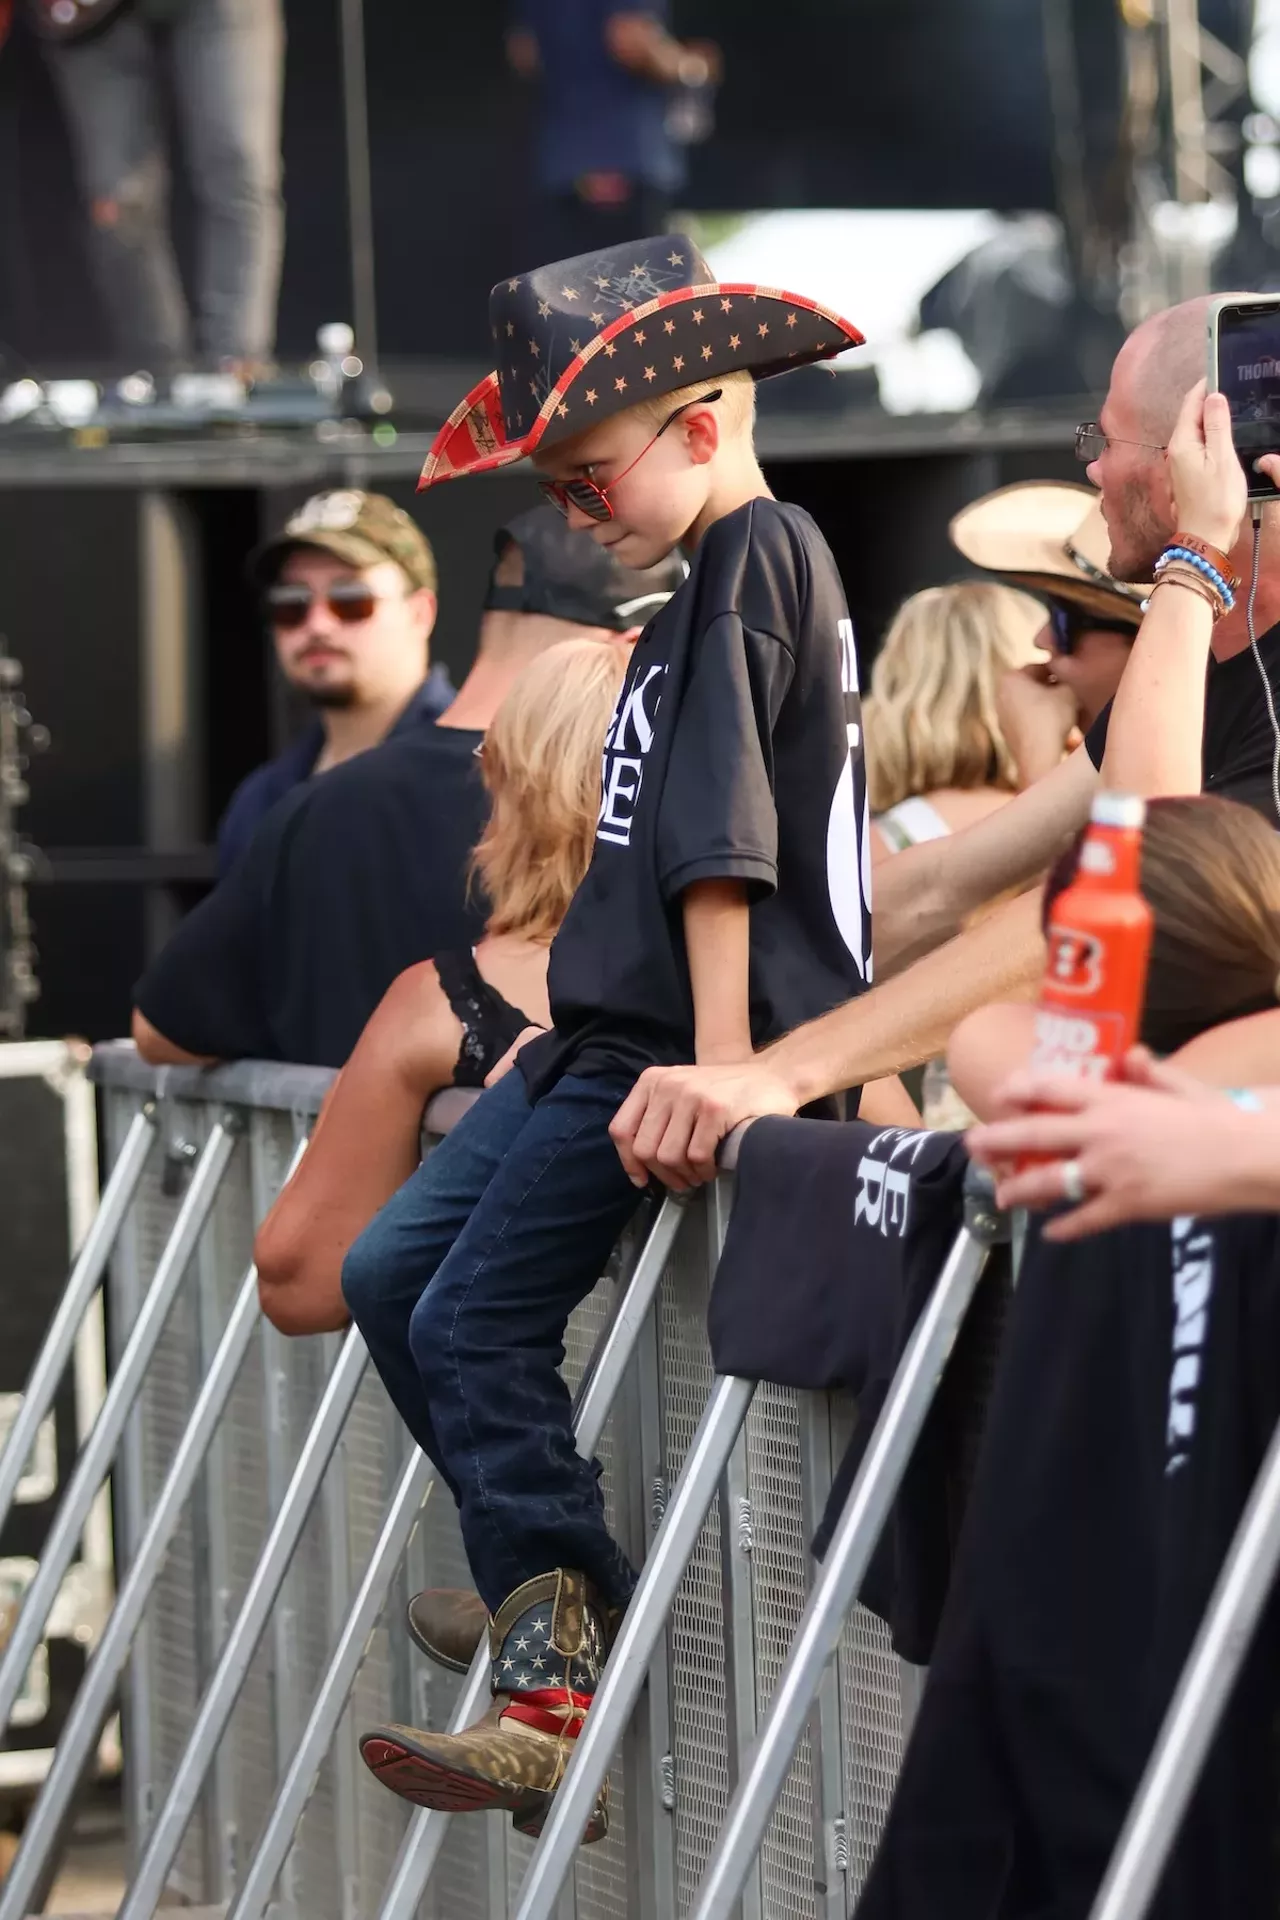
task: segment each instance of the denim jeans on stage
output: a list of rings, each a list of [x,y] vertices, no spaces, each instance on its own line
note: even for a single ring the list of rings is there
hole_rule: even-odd
[[[635,1575],[606,1529],[597,1467],[578,1456],[572,1435],[570,1395],[558,1371],[568,1314],[591,1290],[641,1196],[625,1176],[606,1129],[632,1085],[631,1076],[567,1077],[531,1106],[520,1072],[513,1069],[482,1097],[355,1241],[343,1268],[343,1294],[393,1401],[418,1443],[437,1466],[459,1505],[464,1543],[477,1589],[492,1612],[525,1580],[560,1567],[582,1571],[613,1605],[628,1599]]]
[[[157,33],[138,9],[129,9],[87,40],[45,49],[67,119],[89,220],[95,273],[116,333],[118,350],[134,364],[161,374],[201,353],[208,359],[266,359],[273,349],[282,245],[281,134],[284,34],[281,0],[180,0],[169,24]],[[198,212],[197,298],[198,340],[194,341],[169,227],[169,175],[158,61],[166,52],[183,148]]]

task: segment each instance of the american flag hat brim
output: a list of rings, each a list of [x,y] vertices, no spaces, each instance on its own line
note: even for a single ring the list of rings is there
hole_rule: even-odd
[[[418,488],[512,464],[555,442],[585,432],[597,421],[636,404],[641,397],[679,389],[742,368],[759,380],[833,357],[864,342],[859,329],[827,306],[787,291],[749,283],[719,283],[710,278],[703,259],[684,236],[671,236],[566,262],[502,283],[491,295],[491,333],[506,357],[457,407],[438,433],[422,470]],[[695,283],[662,287],[662,272],[647,263],[664,248],[672,279],[687,261],[703,275]]]

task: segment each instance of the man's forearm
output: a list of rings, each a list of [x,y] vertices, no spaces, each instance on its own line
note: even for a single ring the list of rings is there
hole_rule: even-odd
[[[913,1067],[943,1051],[953,1028],[967,1014],[990,1001],[1028,999],[1034,994],[1043,970],[1044,951],[1038,892],[1019,896],[891,981],[776,1042],[760,1058],[796,1091],[797,1105]]]

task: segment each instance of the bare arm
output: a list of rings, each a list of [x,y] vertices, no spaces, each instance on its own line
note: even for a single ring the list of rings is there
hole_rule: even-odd
[[[418,1166],[421,1119],[429,1096],[451,1082],[462,1032],[429,962],[401,973],[381,1001],[324,1104],[305,1157],[260,1227],[255,1246],[261,1303],[267,1316],[283,1333],[294,1334],[334,1330],[347,1324],[341,1289],[342,1263],[354,1239]]]
[[[994,1004],[977,1009],[957,1025],[946,1050],[950,1079],[963,1100],[980,1120],[988,1120],[1007,1110],[998,1096],[1014,1070],[1028,1066],[1033,1047],[1035,1010],[1031,1005]]]
[[[717,879],[694,882],[681,896],[685,942],[695,1016],[695,1057],[700,1065],[749,1059],[752,1052],[749,1005],[749,913],[744,883],[734,879]]]
[[[613,59],[631,72],[662,85],[702,85],[719,77],[719,61],[715,49],[706,43],[684,44],[670,35],[654,15],[643,11],[620,11],[609,17],[605,27],[605,43]]]
[[[141,1057],[151,1065],[193,1065],[204,1066],[214,1064],[216,1056],[195,1054],[184,1049],[171,1041],[148,1021],[139,1009],[134,1007],[131,1020],[131,1035]]]
[[[1036,783],[970,826],[946,838],[908,848],[875,869],[874,940],[876,973],[881,983],[959,932],[970,915],[999,895],[1032,882],[1046,870],[1068,839],[1086,823],[1098,776],[1084,749],[1080,747]]]
[[[1171,584],[1155,589],[1113,703],[1102,772],[1105,786],[1147,796],[1195,794],[1201,791],[1204,687],[1213,627],[1211,608],[1194,590]],[[1229,409],[1223,394],[1206,394],[1203,381],[1186,396],[1169,448],[1169,463],[1177,504],[1178,530],[1199,537],[1228,552],[1233,546],[1246,508],[1246,482],[1232,443]]]
[[[824,1095],[886,1077],[938,1054],[960,1018],[993,999],[1031,998],[1040,982],[1044,951],[1037,893],[1018,896],[904,973],[791,1034],[738,1066],[650,1068],[641,1078],[613,1121],[610,1132],[630,1177],[642,1186],[651,1172],[678,1191],[713,1177],[717,1144],[736,1124],[765,1113],[790,1113]],[[889,873],[908,858],[904,853],[888,865]],[[1013,811],[1015,800],[993,817]]]

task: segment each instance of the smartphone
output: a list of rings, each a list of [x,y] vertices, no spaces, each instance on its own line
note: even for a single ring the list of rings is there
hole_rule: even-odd
[[[1249,499],[1274,499],[1280,497],[1280,489],[1254,469],[1258,454],[1280,452],[1280,296],[1263,296],[1254,298],[1226,298],[1213,302],[1208,321],[1208,387],[1224,394],[1229,403],[1235,445],[1246,474]]]

